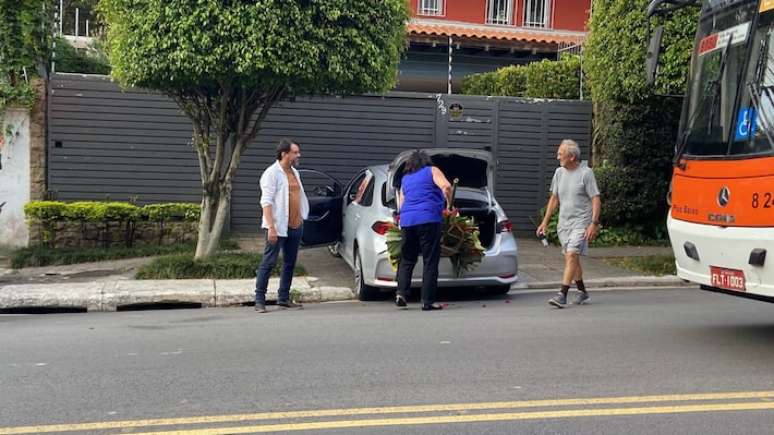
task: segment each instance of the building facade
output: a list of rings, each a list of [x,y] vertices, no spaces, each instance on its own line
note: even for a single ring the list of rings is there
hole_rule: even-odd
[[[591,0],[410,0],[412,18],[407,27],[409,46],[406,58],[401,64],[399,83],[396,90],[431,92],[448,92],[450,80],[453,92],[458,91],[462,78],[469,74],[490,71],[503,66],[527,63],[544,59],[556,59],[559,53],[566,50],[576,50],[586,38],[586,24],[590,16]]]

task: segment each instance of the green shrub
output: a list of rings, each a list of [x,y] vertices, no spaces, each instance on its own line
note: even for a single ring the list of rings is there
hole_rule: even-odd
[[[603,201],[602,214],[602,219],[603,224],[597,237],[589,246],[594,247],[633,246],[668,246],[669,244],[665,220],[659,220],[651,222],[648,224],[625,224],[617,226],[610,226],[604,218],[606,206]],[[546,230],[546,235],[549,242],[555,245],[560,245],[557,234],[558,217],[559,213],[557,210],[548,223]],[[545,206],[540,212],[541,220],[545,213]]]
[[[580,95],[579,89],[580,83],[581,62],[579,56],[565,56],[559,61],[544,60],[523,65],[515,65],[504,67],[492,72],[469,75],[463,79],[462,93],[472,95],[486,95],[562,99],[578,99]]]
[[[56,41],[55,56],[56,68],[57,72],[62,72],[109,75],[111,69],[101,48],[101,44],[93,44],[88,50],[79,50],[74,47],[65,39],[57,37]]]
[[[254,278],[256,269],[260,264],[263,255],[252,253],[221,253],[201,261],[194,260],[193,254],[184,254],[157,258],[151,264],[141,267],[136,276],[137,279],[241,279]],[[296,265],[294,272],[295,276],[307,274],[302,266]],[[277,276],[282,268],[280,260],[272,272],[272,276]]]
[[[473,74],[464,77],[461,84],[462,93],[468,95],[497,95],[496,87],[497,85],[497,76],[496,72],[488,72],[486,73]]]
[[[544,60],[528,64],[522,67],[525,73],[525,82],[524,96],[531,98],[574,99],[580,98],[580,58],[576,56],[565,56],[559,61]]]
[[[637,104],[603,102],[596,105],[595,139],[600,145],[595,160],[600,163],[594,167],[603,202],[602,221],[611,226],[634,225],[650,226],[654,222],[662,222],[665,218],[668,208],[666,200],[672,169],[671,164],[681,107],[674,98],[654,97]]]
[[[143,207],[139,207],[129,203],[120,202],[81,201],[69,203],[54,201],[33,201],[25,205],[25,214],[30,220],[44,224],[59,220],[89,222],[122,221],[134,221],[138,220],[161,221],[169,220],[194,222],[199,220],[200,208],[199,204],[184,203],[150,204]]]
[[[199,204],[187,203],[170,203],[168,204],[153,204],[144,206],[141,212],[142,216],[148,220],[155,221],[178,220],[183,220],[193,222],[199,221],[201,209]]]
[[[648,44],[647,37],[648,20],[645,11],[651,0],[606,0],[595,1],[592,15],[589,24],[589,36],[584,46],[584,69],[591,85],[592,100],[596,102],[615,101],[634,103],[650,98],[653,91],[646,86],[644,70],[646,53]],[[691,49],[698,22],[698,8],[689,7],[678,11],[672,19],[665,24],[662,58],[659,68],[659,78],[656,89],[661,94],[681,94],[684,90]]]
[[[63,218],[65,214],[65,209],[68,205],[63,202],[55,201],[33,201],[26,204],[24,207],[25,216],[29,219],[43,222],[46,221],[58,220]]]
[[[526,84],[527,77],[525,67],[514,65],[498,69],[495,73],[496,75],[494,94],[492,95],[505,96],[512,96],[519,97],[524,96],[526,88]]]

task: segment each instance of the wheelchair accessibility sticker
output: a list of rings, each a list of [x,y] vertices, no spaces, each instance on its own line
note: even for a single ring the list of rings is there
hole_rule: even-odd
[[[757,127],[757,113],[755,108],[750,107],[740,108],[740,109],[736,126],[735,141],[749,140],[751,136],[755,134]]]

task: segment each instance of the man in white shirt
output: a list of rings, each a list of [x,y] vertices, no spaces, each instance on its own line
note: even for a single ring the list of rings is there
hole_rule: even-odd
[[[263,211],[262,226],[266,231],[266,239],[264,253],[261,264],[256,272],[255,310],[260,313],[267,313],[265,299],[270,275],[276,264],[280,250],[282,251],[283,263],[278,292],[277,306],[284,308],[295,308],[300,309],[301,305],[290,300],[290,288],[303,229],[303,221],[308,217],[309,205],[297,168],[300,158],[300,146],[291,140],[282,139],[276,148],[276,162],[267,168],[261,176],[260,185],[262,193],[260,203]]]

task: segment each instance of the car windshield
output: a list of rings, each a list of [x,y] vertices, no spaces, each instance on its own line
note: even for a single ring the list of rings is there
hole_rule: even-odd
[[[742,79],[742,73],[749,59],[747,48],[753,18],[757,11],[756,5],[749,1],[739,6],[705,14],[700,21],[693,56],[687,96],[687,109],[683,127],[684,147],[684,154],[702,156],[728,154],[729,140],[736,126],[737,118],[733,112]]]

